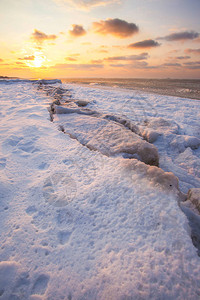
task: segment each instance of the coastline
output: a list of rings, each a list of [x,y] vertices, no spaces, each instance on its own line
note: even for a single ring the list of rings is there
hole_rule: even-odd
[[[198,79],[142,79],[134,78],[136,79],[113,78],[62,78],[62,83],[73,83],[86,85],[90,85],[119,88],[125,89],[134,90],[161,95],[172,96],[176,97],[193,99],[200,100],[200,80]]]

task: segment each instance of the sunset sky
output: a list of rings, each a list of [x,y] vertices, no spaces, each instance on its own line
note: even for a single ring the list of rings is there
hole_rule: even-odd
[[[194,0],[0,0],[0,75],[7,76],[14,76],[26,78],[37,78],[98,77],[118,77],[171,78],[200,78],[200,0]]]

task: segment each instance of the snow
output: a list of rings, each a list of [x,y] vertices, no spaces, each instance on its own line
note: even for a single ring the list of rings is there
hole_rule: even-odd
[[[200,188],[191,188],[193,189],[189,189],[188,194],[188,195],[187,199],[193,203],[200,213]]]
[[[119,154],[123,155],[127,155],[130,157],[135,157],[148,164],[157,165],[159,160],[157,151],[156,147],[152,145],[141,139],[142,138],[131,131],[123,127],[121,124],[113,123],[107,120],[101,118],[86,116],[80,116],[79,111],[74,116],[74,110],[72,110],[70,116],[61,115],[59,114],[55,117],[54,121],[59,124],[64,128],[65,132],[69,134],[75,138],[80,141],[80,143],[86,146],[92,150],[98,150],[103,154],[109,156],[113,156]],[[66,107],[65,109],[69,111]]]
[[[191,231],[186,214],[181,210],[180,205],[184,205],[184,211],[199,224],[197,215],[183,201],[189,188],[199,188],[199,175],[198,118],[199,101],[141,93],[134,91],[62,84],[62,88],[70,89],[74,101],[84,100],[88,102],[87,109],[98,113],[94,116],[78,113],[86,108],[77,107],[78,111],[62,114],[53,114],[54,122],[50,122],[49,107],[54,98],[30,82],[17,81],[9,85],[5,82],[0,85],[1,113],[0,190],[1,201],[0,212],[1,244],[0,259],[0,299],[76,299],[80,300],[123,299],[200,299],[200,261],[191,238]],[[149,150],[158,148],[159,156],[159,168],[140,161],[143,148],[147,146]],[[121,154],[129,143],[130,138],[132,147],[136,141],[141,147],[137,157],[126,159]],[[142,133],[146,129],[159,133],[153,145],[141,139]],[[177,135],[185,140],[183,152],[170,144],[177,137],[177,144],[182,142]],[[108,115],[118,117],[115,121],[109,120]],[[111,139],[114,133],[118,141],[107,138],[107,134]],[[118,121],[123,119],[130,120],[123,124]],[[131,131],[127,124],[135,124]],[[63,126],[64,132],[57,129]],[[75,107],[72,99],[70,105]],[[59,86],[57,82],[47,84],[55,84]],[[96,151],[90,150],[94,147]],[[68,109],[67,105],[62,106]]]

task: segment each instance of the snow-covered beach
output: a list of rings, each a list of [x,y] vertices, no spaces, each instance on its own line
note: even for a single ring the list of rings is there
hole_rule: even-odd
[[[84,300],[179,299],[200,299],[200,258],[194,244],[199,245],[200,218],[197,205],[186,199],[188,191],[191,187],[194,195],[200,185],[200,129],[199,125],[200,111],[200,101],[123,89],[93,86],[84,86],[50,81],[46,84],[34,84],[30,81],[4,81],[0,83],[1,114],[0,190],[1,200],[0,215],[1,240],[0,267],[0,299],[73,299]]]

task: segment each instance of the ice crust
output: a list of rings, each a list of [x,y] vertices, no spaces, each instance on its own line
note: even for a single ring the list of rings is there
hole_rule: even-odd
[[[155,300],[166,299],[186,299],[197,300],[200,296],[200,261],[190,236],[191,232],[186,215],[180,210],[179,203],[184,196],[178,186],[178,180],[175,175],[179,177],[182,187],[195,187],[199,182],[195,161],[199,162],[199,149],[185,148],[184,152],[174,152],[169,142],[177,135],[197,136],[198,119],[195,114],[200,103],[186,98],[183,105],[182,99],[148,95],[151,100],[151,109],[146,109],[145,119],[142,119],[144,110],[138,102],[148,96],[136,92],[88,88],[74,85],[66,86],[71,92],[74,99],[88,99],[87,108],[97,112],[101,115],[111,115],[126,119],[144,129],[147,125],[146,118],[152,119],[155,112],[167,121],[173,117],[178,126],[178,133],[161,130],[155,144],[158,149],[163,169],[145,164],[137,159],[125,159],[117,155],[110,157],[84,146],[91,134],[91,123],[96,136],[102,141],[106,137],[104,132],[97,135],[98,129],[108,128],[122,128],[122,136],[128,138],[133,132],[114,121],[110,123],[108,119],[75,113],[55,115],[60,119],[50,122],[48,108],[51,98],[31,83],[17,82],[12,84],[0,83],[1,114],[0,192],[1,197],[0,216],[1,240],[0,260],[0,298],[4,300],[11,299],[25,300],[30,299],[116,300],[145,299]],[[61,124],[70,130],[71,136],[75,135],[75,140],[57,129]],[[134,103],[135,114],[128,114]],[[124,101],[131,106],[121,108]],[[114,150],[116,145],[108,145]],[[169,172],[173,169],[176,175]],[[176,106],[176,114],[172,113]],[[77,139],[83,139],[82,144]],[[126,137],[125,130],[129,130]]]
[[[96,151],[97,150],[103,154],[109,156],[114,156],[119,154],[137,158],[142,161],[148,164],[153,165],[158,165],[159,161],[158,152],[155,146],[152,145],[141,139],[142,138],[131,131],[125,128],[120,124],[109,122],[108,120],[100,118],[87,116],[73,115],[69,114],[66,119],[64,115],[55,116],[54,121],[59,124],[64,128],[65,132],[69,134],[81,142],[81,144],[85,145],[92,150]]]
[[[191,201],[191,202],[199,212],[200,214],[200,188],[193,188],[188,191],[187,200]]]

